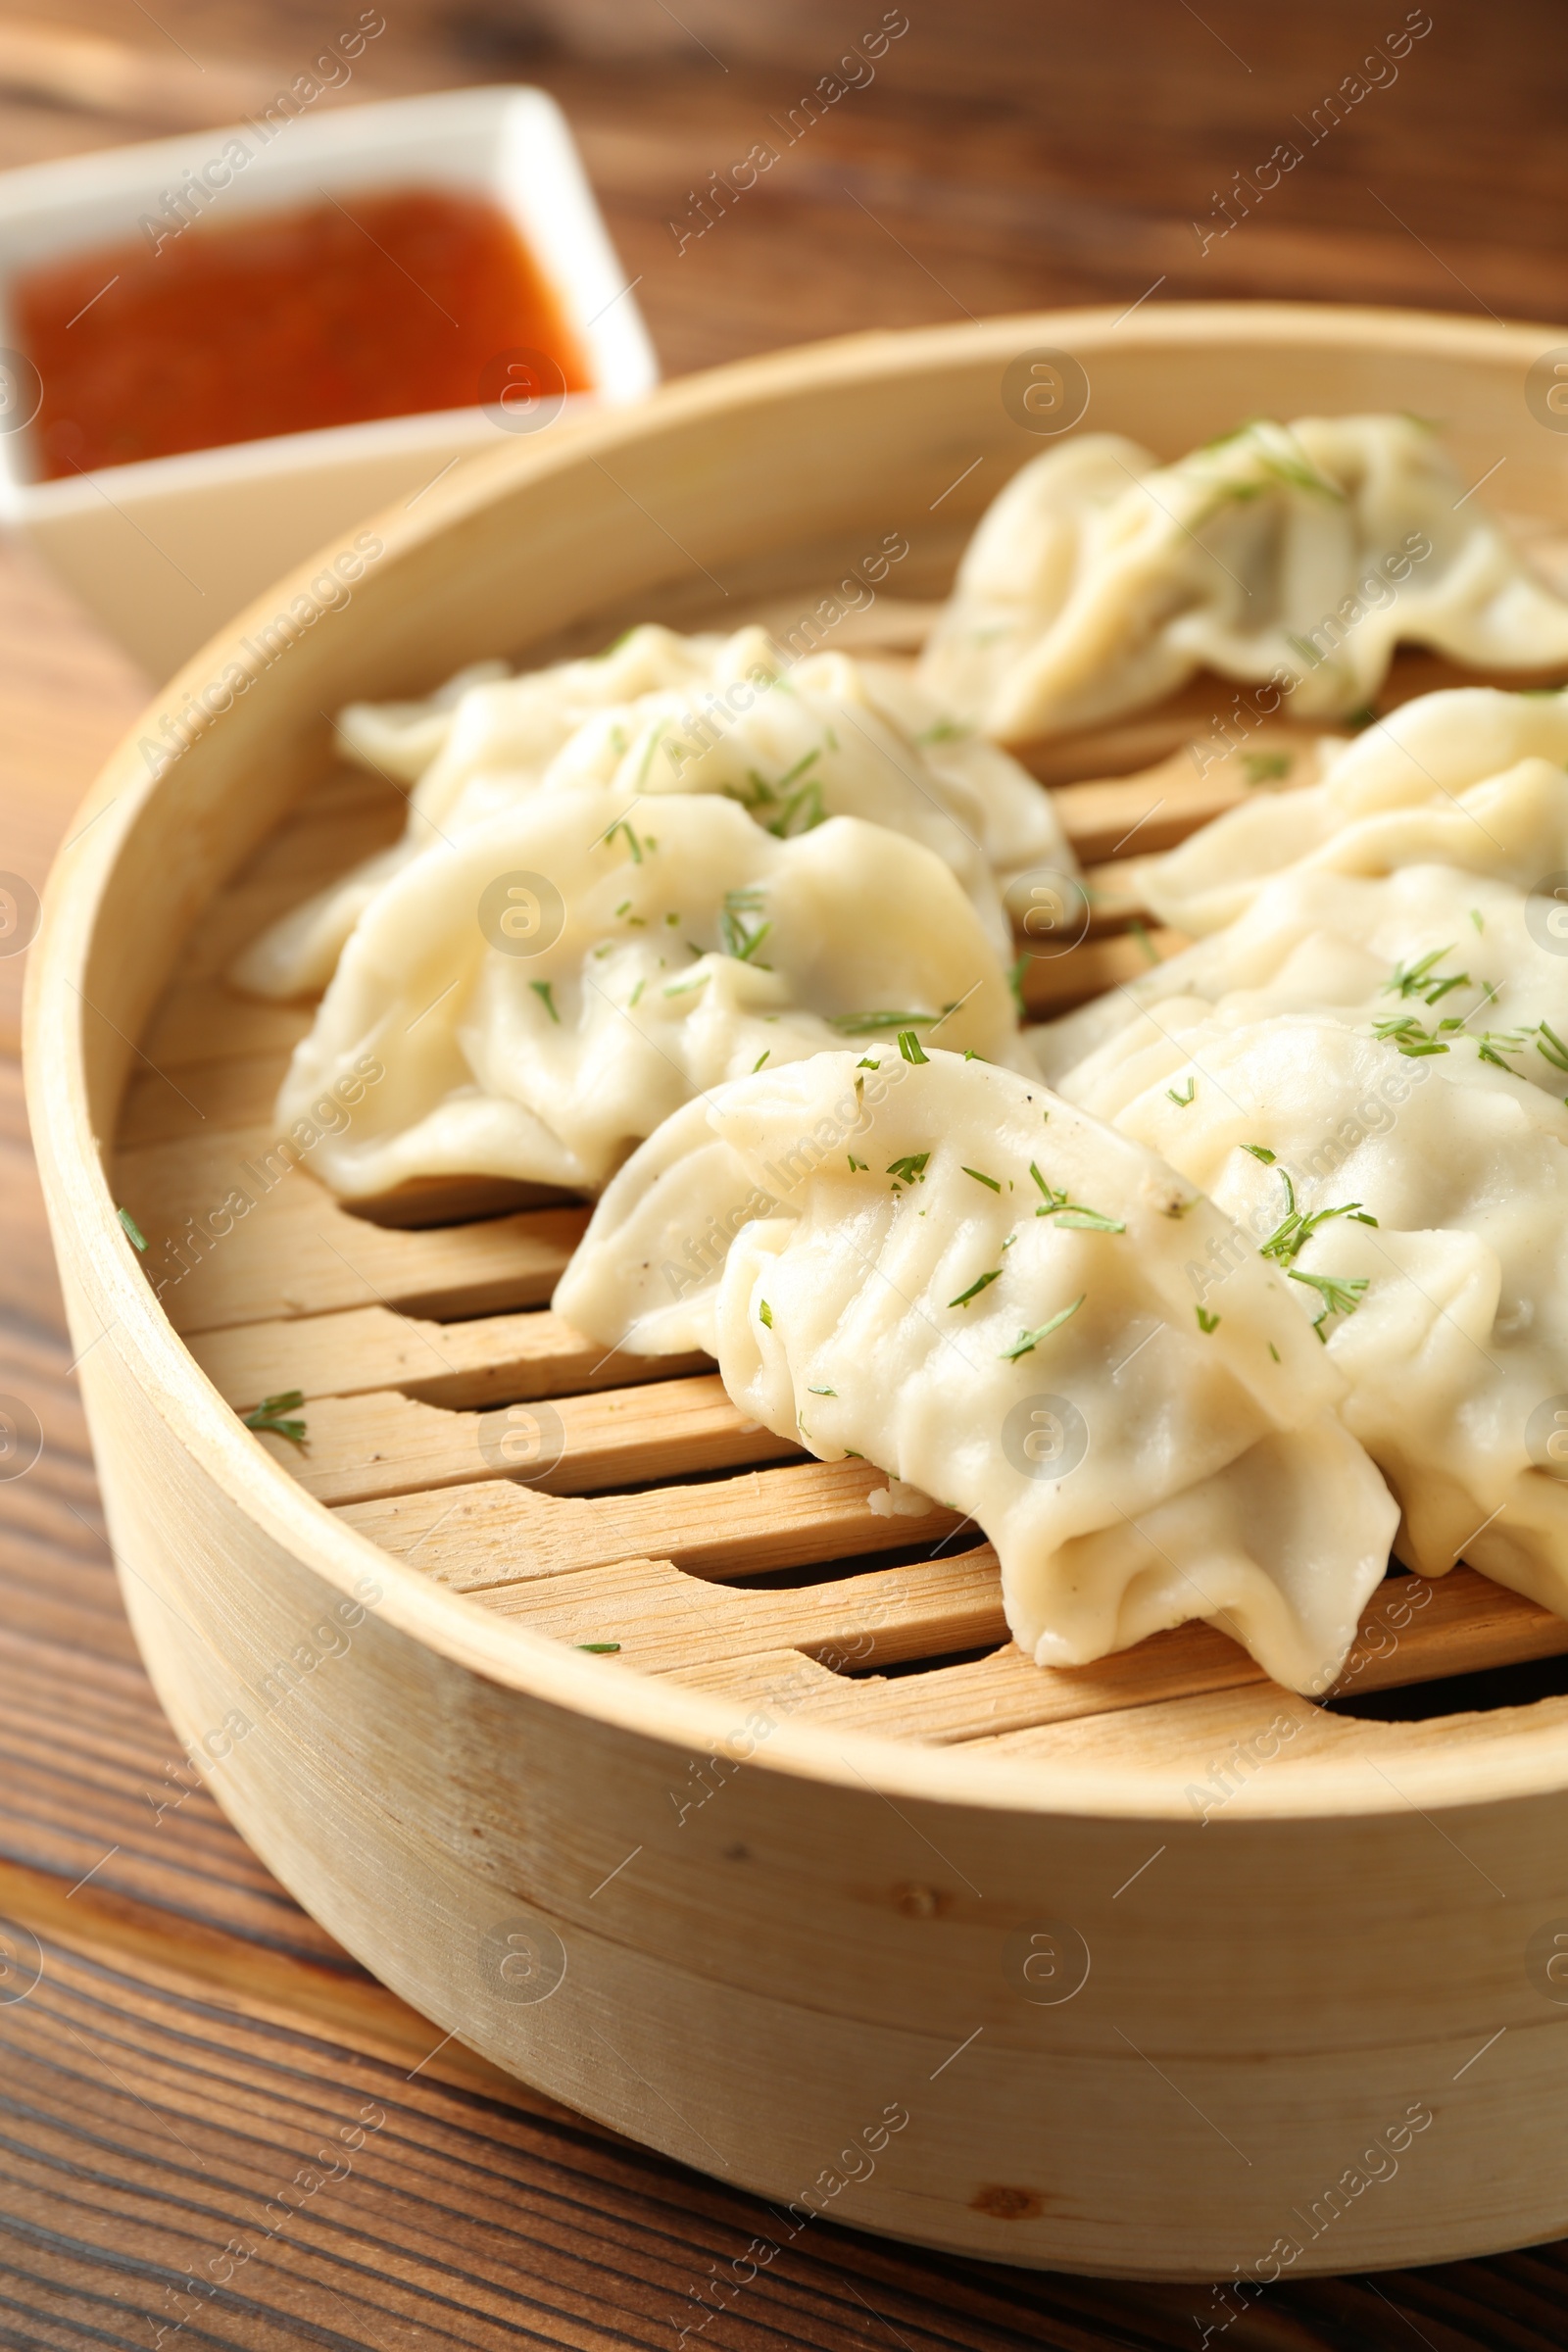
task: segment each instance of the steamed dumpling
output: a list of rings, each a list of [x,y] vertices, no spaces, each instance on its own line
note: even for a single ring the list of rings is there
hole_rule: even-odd
[[[1396,1551],[1415,1571],[1442,1576],[1460,1558],[1558,1613],[1568,1616],[1568,1486],[1548,1472],[1553,1404],[1568,1396],[1568,1107],[1473,1054],[1410,1058],[1326,1015],[1295,1015],[1230,1025],[1210,1017],[1103,1060],[1094,1083],[1074,1086],[1079,1101],[1180,1169],[1285,1269],[1306,1310],[1323,1317],[1328,1355],[1348,1386],[1340,1415],[1383,1472],[1404,1513]],[[1229,1309],[1231,1250],[1192,1251],[1187,1268],[1193,1299],[1222,1317]]]
[[[1011,480],[984,517],[959,568],[953,602],[922,658],[921,682],[952,710],[1004,741],[1020,741],[1101,723],[1161,699],[1202,667],[1242,681],[1276,680],[1290,696],[1293,718],[1344,714],[1371,700],[1400,640],[1429,646],[1470,665],[1521,670],[1568,662],[1568,605],[1526,571],[1496,523],[1463,494],[1466,486],[1429,430],[1407,416],[1376,416],[1255,422],[1166,466],[1118,435],[1085,434],[1032,461]]]
[[[425,1175],[483,1174],[593,1191],[603,1184],[631,1147],[697,1092],[768,1062],[786,1062],[856,1038],[912,1029],[999,1058],[1020,1051],[1007,981],[977,915],[946,865],[921,845],[852,818],[833,818],[799,838],[776,840],[722,799],[671,797],[619,817],[603,793],[538,795],[424,854],[390,882],[360,918],[310,1033],[297,1048],[279,1098],[278,1118],[288,1127],[359,1057],[371,1054],[385,1069],[344,1129],[316,1145],[312,1165],[341,1195],[365,1198]]]
[[[1077,871],[1048,794],[1003,751],[942,717],[897,666],[820,653],[789,666],[763,629],[747,628],[726,639],[644,626],[604,656],[514,678],[486,679],[436,699],[442,709],[352,707],[340,723],[340,741],[350,753],[385,769],[389,736],[397,774],[407,773],[417,751],[428,755],[418,774],[404,837],[272,927],[239,958],[233,977],[251,993],[285,997],[324,985],[350,929],[380,889],[418,854],[538,792],[600,790],[630,800],[702,793],[733,799],[776,838],[797,837],[834,814],[857,815],[921,842],[949,865],[986,922],[998,952],[1010,960],[1010,932],[998,882],[1031,865]]]
[[[1344,745],[1325,744],[1326,774],[1316,786],[1240,804],[1164,856],[1139,861],[1136,888],[1159,918],[1194,937],[1206,936],[1244,913],[1267,876],[1324,850],[1345,828],[1369,815],[1431,804],[1440,811],[1480,785],[1531,760],[1568,768],[1568,694],[1534,696],[1474,687],[1415,698]]]
[[[1054,1085],[1132,1026],[1147,1040],[1171,1026],[1167,1007],[1180,998],[1251,1014],[1335,1007],[1385,1030],[1406,1054],[1495,1056],[1554,1094],[1568,1091],[1561,1041],[1568,1038],[1568,939],[1560,936],[1564,906],[1533,888],[1568,870],[1568,779],[1538,760],[1450,804],[1365,819],[1337,836],[1319,856],[1266,882],[1238,921],[1155,965],[1138,979],[1025,1034],[1044,1075]],[[1451,863],[1399,862],[1404,850],[1419,856],[1423,844]]]
[[[710,1348],[740,1409],[828,1460],[852,1451],[973,1517],[998,1548],[1009,1626],[1040,1664],[1082,1664],[1188,1618],[1206,1618],[1242,1641],[1274,1677],[1299,1690],[1327,1687],[1385,1566],[1397,1515],[1383,1481],[1334,1412],[1343,1386],[1283,1276],[1237,1236],[1229,1220],[1152,1153],[1012,1072],[938,1051],[916,1066],[884,1049],[823,1055],[727,1087],[710,1105],[693,1103],[638,1152],[607,1194],[556,1297],[557,1309],[606,1344]],[[1185,1265],[1212,1248],[1234,1250],[1237,1263],[1219,1318],[1199,1318]]]

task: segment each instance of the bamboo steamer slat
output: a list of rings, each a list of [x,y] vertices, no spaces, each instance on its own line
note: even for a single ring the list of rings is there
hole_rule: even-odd
[[[638,1366],[588,1348],[545,1304],[584,1214],[575,1204],[418,1196],[389,1224],[347,1213],[296,1170],[159,1302],[115,1212],[123,1201],[159,1250],[267,1154],[275,1079],[305,1015],[228,999],[217,975],[237,942],[398,824],[394,798],[332,767],[323,714],[350,698],[420,692],[479,654],[537,660],[652,616],[686,627],[798,612],[889,532],[907,538],[887,643],[907,643],[979,510],[1038,443],[1008,418],[1000,377],[1020,351],[1070,348],[1094,385],[1089,421],[1174,455],[1249,414],[1396,408],[1440,417],[1468,479],[1509,459],[1509,507],[1568,526],[1561,448],[1526,408],[1523,377],[1554,332],[1364,311],[1147,307],[851,340],[673,386],[642,411],[511,447],[373,525],[382,548],[351,594],[270,662],[256,649],[313,565],[196,660],[111,763],[54,878],[29,980],[29,1099],[126,1606],[162,1700],[236,1825],[321,1924],[435,2024],[575,2107],[776,2201],[781,2244],[814,2214],[1002,2260],[1163,2279],[1403,2265],[1519,2245],[1568,2228],[1568,2044],[1546,1961],[1568,1928],[1568,1698],[1390,1722],[1324,1712],[1278,1690],[1222,1636],[1195,1625],[1075,1673],[1043,1673],[1005,1645],[993,1554],[944,1511],[899,1516],[864,1464],[816,1465],[740,1422],[700,1361]],[[1243,780],[1168,759],[1205,718],[1202,680],[1180,708],[1039,757],[1086,858],[1131,860],[1238,797]],[[1561,1653],[1568,1626],[1459,1568],[1433,1587],[1394,1580],[1374,1599],[1347,1681],[1362,1693]],[[1139,927],[1132,862],[1104,869],[1095,936],[1030,980],[1041,1010],[1125,977],[1165,944]],[[237,662],[250,682],[155,778],[140,744]],[[533,1485],[495,1440],[517,1408],[549,1403],[564,1431],[557,1471]],[[286,1386],[306,1391],[310,1454],[247,1433],[234,1412]],[[1441,681],[1419,658],[1400,662],[1394,694]],[[1156,816],[1141,769],[1164,759],[1169,790]]]

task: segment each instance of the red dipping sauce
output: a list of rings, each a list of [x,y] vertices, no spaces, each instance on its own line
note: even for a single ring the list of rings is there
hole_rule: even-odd
[[[11,293],[18,342],[42,376],[43,397],[34,431],[42,478],[344,423],[482,405],[507,382],[502,356],[525,349],[556,365],[547,389],[588,390],[592,377],[555,296],[510,220],[488,199],[426,188],[360,194],[222,225],[200,222],[163,240],[158,253],[141,241],[102,249],[19,275]]]

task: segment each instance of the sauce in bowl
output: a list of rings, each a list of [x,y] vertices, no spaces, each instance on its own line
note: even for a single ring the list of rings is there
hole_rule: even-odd
[[[199,223],[158,241],[102,248],[22,273],[10,289],[17,341],[42,376],[42,403],[33,430],[41,478],[318,428],[479,405],[519,379],[506,363],[526,352],[542,393],[590,389],[592,379],[557,298],[508,217],[487,198],[414,186],[333,199],[222,226]]]

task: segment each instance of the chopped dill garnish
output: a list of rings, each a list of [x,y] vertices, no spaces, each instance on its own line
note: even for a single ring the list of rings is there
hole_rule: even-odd
[[[931,1027],[943,1016],[916,1011],[890,1009],[868,1009],[838,1016],[829,1016],[829,1025],[849,1037],[868,1035],[877,1031],[917,1024]]]
[[[950,1308],[966,1306],[969,1301],[982,1293],[993,1283],[1001,1277],[1001,1267],[982,1273],[965,1291],[948,1302]]]
[[[643,860],[643,848],[628,818],[623,818],[609,828],[604,838],[607,843],[612,841],[617,831],[625,834],[632,862],[640,865]]]
[[[1190,1107],[1196,1097],[1196,1077],[1190,1077],[1185,1094],[1179,1093],[1173,1089],[1166,1089],[1167,1097],[1178,1107]]]
[[[1020,1331],[1018,1341],[1011,1348],[1002,1351],[1001,1360],[1015,1360],[1030,1352],[1043,1341],[1067,1322],[1085,1302],[1086,1294],[1082,1294],[1071,1304],[1058,1312],[1033,1331]]]
[[[759,1304],[759,1319],[765,1327],[772,1329],[773,1319],[770,1306],[765,1300]]]
[[[1210,1335],[1218,1326],[1221,1319],[1217,1313],[1211,1313],[1202,1306],[1198,1304],[1195,1310],[1200,1329],[1205,1335]]]
[[[117,1211],[119,1220],[136,1250],[144,1252],[148,1246],[145,1238],[128,1210],[122,1206]]]
[[[868,1172],[868,1163],[858,1160],[853,1152],[848,1154],[850,1172]]]
[[[810,1395],[832,1397],[836,1397],[838,1393],[834,1388],[823,1386],[810,1386],[808,1391]]]
[[[906,1155],[889,1164],[886,1172],[910,1184],[922,1180],[930,1155],[928,1152],[916,1154]]]
[[[1394,1044],[1398,1052],[1407,1057],[1418,1058],[1447,1053],[1450,1049],[1440,1034],[1445,1029],[1451,1031],[1463,1027],[1462,1022],[1451,1017],[1440,1022],[1435,1033],[1423,1029],[1414,1015],[1407,1014],[1373,1024],[1373,1034],[1380,1041]]]
[[[1294,763],[1292,756],[1282,752],[1262,753],[1243,754],[1242,763],[1249,786],[1257,786],[1267,782],[1281,780],[1288,776]]]
[[[1313,1320],[1313,1327],[1322,1343],[1327,1344],[1323,1326],[1332,1314],[1348,1315],[1354,1312],[1369,1285],[1370,1277],[1339,1277],[1309,1274],[1291,1268],[1289,1278],[1315,1289],[1324,1302],[1322,1310]]]
[[[1472,985],[1469,973],[1446,976],[1438,973],[1435,968],[1444,956],[1453,951],[1451,944],[1430,952],[1412,964],[1397,963],[1382,993],[1396,993],[1402,998],[1418,997],[1430,1006],[1438,1004],[1445,995],[1457,988]]]
[[[557,1025],[561,1025],[561,1016],[553,999],[553,984],[548,980],[532,980],[528,984],[532,992],[538,996],[552,1021]]]
[[[1274,1164],[1276,1156],[1272,1150],[1260,1145],[1249,1143],[1240,1147],[1264,1164]]]
[[[770,920],[750,923],[748,919],[760,916],[765,904],[762,892],[756,888],[742,888],[725,892],[720,919],[726,954],[740,961],[749,962],[755,959],[757,952],[773,927]],[[760,970],[772,968],[760,963]]]
[[[577,1650],[591,1654],[612,1654],[619,1652],[621,1645],[618,1642],[578,1642],[573,1645]]]
[[[1282,1167],[1279,1172],[1287,1197],[1287,1214],[1271,1235],[1259,1245],[1259,1253],[1289,1268],[1317,1229],[1330,1220],[1341,1217],[1375,1227],[1379,1221],[1364,1210],[1358,1200],[1305,1214],[1298,1210],[1292,1179]]]
[[[1000,1181],[982,1171],[963,1165],[961,1171],[990,1189],[1000,1195],[1001,1187]]]
[[[914,1064],[926,1064],[928,1057],[921,1048],[915,1031],[910,1028],[898,1032],[898,1043],[901,1055],[907,1062]]]
[[[635,1007],[640,999],[646,985],[646,975],[642,975],[637,981],[628,1002],[628,1009]]]
[[[1019,956],[1006,974],[1007,986],[1012,997],[1018,1018],[1022,1020],[1026,1009],[1023,997],[1022,982],[1030,960],[1028,953]]]
[[[1143,953],[1151,965],[1158,965],[1160,957],[1143,922],[1137,918],[1133,918],[1128,925],[1129,932],[1137,941]]]
[[[243,1416],[244,1426],[253,1431],[275,1434],[297,1447],[304,1446],[307,1426],[304,1418],[286,1418],[305,1402],[303,1391],[295,1389],[269,1396],[253,1411]]]
[[[1537,1051],[1554,1067],[1560,1070],[1568,1070],[1568,1047],[1545,1020],[1539,1023],[1540,1035],[1537,1040]]]
[[[670,720],[666,717],[661,719],[651,731],[636,779],[636,783],[639,788],[646,781],[655,752],[661,739],[669,727]],[[638,856],[634,850],[634,858]]]
[[[1276,1363],[1280,1363],[1282,1359],[1280,1358],[1279,1353],[1273,1343],[1271,1341],[1268,1345],[1270,1355]]]
[[[1036,1210],[1036,1216],[1056,1218],[1061,1226],[1073,1229],[1121,1233],[1126,1231],[1125,1223],[1070,1200],[1066,1193],[1054,1190],[1042,1175],[1035,1163],[1030,1161],[1028,1171],[1045,1199],[1045,1204]]]
[[[614,911],[616,918],[624,917],[633,903],[629,898],[622,901]]]
[[[1473,907],[1469,910],[1469,918],[1479,934],[1484,932],[1484,919],[1479,909]]]
[[[764,1049],[762,1053],[753,1066],[752,1074],[757,1074],[770,1057],[770,1049]]]

